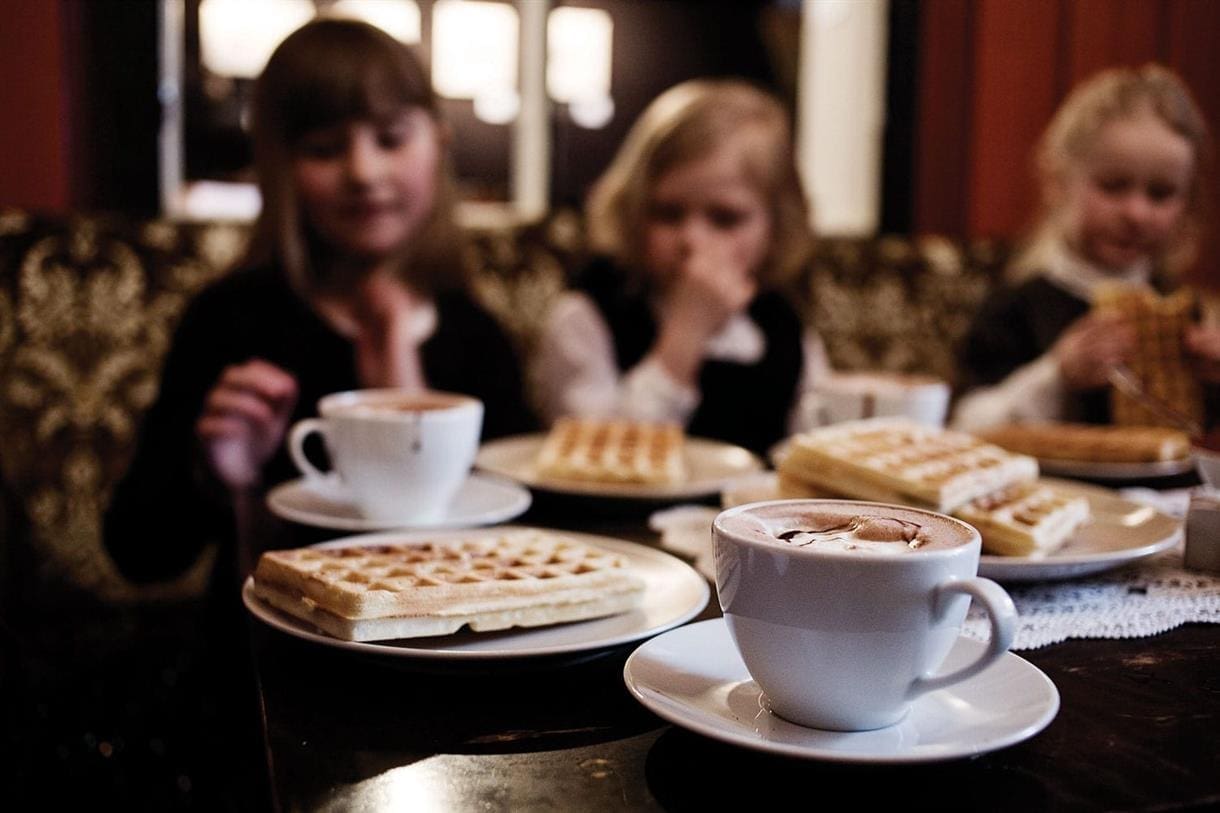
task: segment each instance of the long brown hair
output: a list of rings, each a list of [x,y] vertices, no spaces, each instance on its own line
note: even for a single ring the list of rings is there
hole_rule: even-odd
[[[276,49],[255,86],[252,108],[253,153],[264,204],[251,242],[251,262],[280,262],[293,286],[306,293],[319,283],[316,241],[303,219],[293,180],[292,160],[301,138],[311,131],[351,120],[388,118],[405,108],[422,108],[440,125],[439,106],[426,71],[407,47],[374,26],[352,20],[324,19],[307,24],[290,35]],[[406,249],[400,264],[402,277],[423,294],[466,285],[461,256],[460,232],[453,219],[454,189],[446,150],[442,150],[433,208]]]

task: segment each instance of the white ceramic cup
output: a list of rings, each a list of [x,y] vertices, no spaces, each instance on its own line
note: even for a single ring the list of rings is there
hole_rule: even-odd
[[[309,479],[319,484],[332,482],[331,476],[315,467],[306,457],[303,449],[306,438],[316,432],[322,436],[340,480],[369,519],[407,522],[434,521],[444,517],[455,494],[467,478],[478,449],[484,409],[482,402],[466,395],[439,392],[409,393],[393,388],[332,393],[318,402],[319,418],[302,419],[289,432],[289,451],[297,467]]]
[[[831,373],[814,385],[813,389],[802,398],[800,406],[805,426],[822,426],[853,420],[886,416],[904,416],[924,424],[938,427],[944,425],[950,398],[950,388],[946,382],[930,376],[875,371]]]
[[[1004,654],[1014,637],[1017,615],[1011,599],[997,583],[976,576],[982,542],[976,529],[964,522],[928,511],[890,505],[839,500],[788,500],[748,504],[721,512],[712,525],[717,589],[726,624],[749,672],[778,716],[803,726],[840,731],[872,730],[895,724],[905,716],[916,697],[974,676]],[[821,520],[826,515],[888,517],[928,527],[937,544],[900,552],[798,546],[778,539],[776,534]],[[934,675],[956,640],[973,597],[986,609],[991,623],[991,643],[981,658],[948,675]]]

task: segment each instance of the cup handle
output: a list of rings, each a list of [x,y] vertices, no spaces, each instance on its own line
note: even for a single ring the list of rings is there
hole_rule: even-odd
[[[915,679],[908,690],[908,698],[912,700],[916,696],[948,686],[976,675],[1006,653],[1010,646],[1016,631],[1017,611],[1009,595],[996,582],[980,577],[973,577],[968,579],[951,581],[940,584],[934,592],[938,612],[944,605],[948,594],[966,594],[981,602],[987,612],[991,628],[991,634],[988,649],[971,663],[951,673],[933,677],[930,673]]]
[[[293,461],[299,470],[310,480],[321,481],[328,479],[329,475],[312,464],[305,455],[303,446],[306,439],[311,433],[316,432],[322,436],[324,441],[327,441],[328,429],[326,421],[316,418],[307,418],[298,422],[292,427],[289,437],[288,448]]]
[[[823,427],[830,424],[830,417],[826,400],[819,394],[815,392],[807,392],[801,398],[799,403],[800,417],[800,425],[804,428],[810,429]]]

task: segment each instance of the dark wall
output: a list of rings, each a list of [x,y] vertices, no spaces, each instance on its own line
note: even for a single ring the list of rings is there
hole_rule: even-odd
[[[655,96],[675,83],[698,76],[741,76],[786,94],[793,81],[794,55],[784,53],[795,45],[799,28],[799,4],[786,13],[772,0],[575,0],[563,4],[609,10],[614,22],[612,93],[617,111],[608,126],[595,130],[583,129],[571,121],[562,105],[553,110],[552,199],[556,204],[579,205],[589,185],[603,171],[634,119]],[[249,82],[212,78],[198,68],[197,0],[187,2],[186,85],[187,178],[230,178],[241,175],[250,153],[240,126],[240,107],[249,93]],[[442,109],[454,131],[453,160],[465,194],[474,199],[502,200],[508,198],[511,127],[484,123],[475,117],[470,101],[443,100]],[[431,0],[420,2],[425,38],[430,30]],[[426,62],[430,43],[425,39],[419,50]]]
[[[552,201],[560,205],[577,205],[611,159],[637,116],[660,92],[684,80],[702,76],[739,76],[781,92],[784,84],[764,38],[767,12],[775,6],[763,0],[718,0],[712,3],[695,0],[582,0],[564,5],[604,8],[615,20],[611,92],[616,108],[614,118],[606,127],[596,130],[583,129],[571,121],[564,109],[556,109],[553,121],[553,154]],[[799,10],[790,15],[790,24],[799,30]]]
[[[73,110],[73,195],[76,208],[118,210],[149,214],[159,210],[158,170],[157,165],[160,108],[157,96],[158,56],[157,4],[151,0],[64,0],[68,29]]]

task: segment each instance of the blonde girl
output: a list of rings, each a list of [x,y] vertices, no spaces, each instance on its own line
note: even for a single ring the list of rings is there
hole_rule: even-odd
[[[1134,330],[1120,319],[1089,313],[1094,294],[1100,285],[1116,283],[1162,289],[1172,287],[1193,259],[1203,224],[1203,191],[1209,157],[1209,136],[1203,116],[1181,79],[1161,65],[1106,70],[1072,90],[1043,134],[1036,155],[1044,212],[1030,244],[1018,257],[1012,268],[1014,285],[986,302],[963,346],[962,366],[972,390],[958,404],[954,423],[967,429],[1016,420],[1064,420],[1104,423],[1109,421],[1107,377],[1111,368],[1128,360],[1134,349]],[[1220,330],[1198,326],[1187,332],[1186,347],[1197,356],[1201,378],[1215,382],[1220,352]]]
[[[697,80],[678,85],[657,98],[637,121],[614,160],[590,194],[586,213],[592,247],[600,254],[557,305],[546,322],[534,371],[540,409],[549,420],[568,413],[678,422],[695,434],[731,441],[761,451],[787,433],[800,395],[827,365],[822,345],[780,291],[809,261],[813,243],[806,201],[796,172],[787,113],[773,96],[739,80]]]

